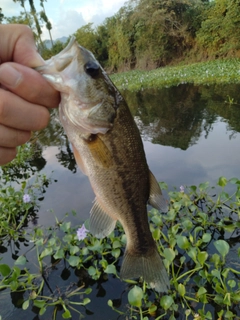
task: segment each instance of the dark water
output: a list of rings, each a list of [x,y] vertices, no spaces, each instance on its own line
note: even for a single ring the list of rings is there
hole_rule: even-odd
[[[185,185],[197,185],[208,180],[213,186],[221,175],[229,179],[233,177],[240,178],[240,87],[236,85],[223,86],[199,87],[183,85],[177,87],[159,90],[152,90],[135,93],[125,92],[124,95],[139,127],[143,140],[149,167],[155,175],[157,180],[166,182],[170,190]],[[52,177],[53,182],[48,186],[38,213],[38,224],[44,226],[54,225],[55,221],[54,215],[50,211],[52,210],[59,219],[72,210],[77,211],[77,216],[72,219],[73,223],[81,223],[88,218],[94,196],[87,178],[80,171],[76,165],[71,148],[58,122],[52,121],[52,125],[39,135],[39,147],[42,151],[42,155],[30,163],[35,169]],[[107,305],[108,299],[118,299],[123,308],[128,298],[123,294],[125,285],[118,282],[101,280],[93,285],[93,292],[89,297],[92,301],[86,314],[86,319],[111,320],[118,319],[118,314],[110,309]],[[50,313],[39,318],[33,310],[22,312],[19,305],[19,296],[12,294],[9,300],[9,294],[5,291],[0,294],[0,313],[4,320],[23,319],[51,319]],[[63,266],[59,265],[54,272],[55,285],[59,285]],[[76,276],[72,274],[62,286],[68,286],[70,282],[74,282]],[[8,264],[11,257],[10,250],[6,253],[1,255]],[[229,97],[238,104],[229,104]]]

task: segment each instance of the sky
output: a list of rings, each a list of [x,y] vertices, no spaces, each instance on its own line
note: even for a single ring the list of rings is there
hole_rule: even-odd
[[[101,24],[106,17],[110,17],[116,13],[124,4],[127,0],[47,0],[44,4],[47,15],[53,27],[51,31],[53,39],[60,38],[64,36],[69,36],[82,26],[92,21],[96,25]],[[14,3],[13,0],[0,0],[0,6],[4,15],[8,17],[17,16],[23,11],[19,3]],[[43,27],[43,40],[50,39],[46,29]],[[40,0],[34,0],[34,4],[37,11],[42,10],[39,4]],[[26,1],[26,8],[29,9],[28,1]]]

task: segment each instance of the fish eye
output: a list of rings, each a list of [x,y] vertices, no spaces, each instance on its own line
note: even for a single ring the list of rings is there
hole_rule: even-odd
[[[91,62],[87,62],[84,66],[84,69],[87,74],[93,78],[97,77],[99,74],[100,66],[96,63],[93,61],[89,61]]]

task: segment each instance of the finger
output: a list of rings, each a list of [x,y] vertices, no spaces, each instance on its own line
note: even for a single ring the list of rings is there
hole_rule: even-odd
[[[16,156],[17,152],[16,148],[8,148],[0,147],[0,166],[3,165],[4,165],[13,160]]]
[[[13,63],[5,63],[0,66],[0,83],[13,92],[24,99],[32,103],[49,107],[53,108],[59,106],[60,97],[59,92],[52,88],[49,84],[39,73],[34,70],[19,64]]]
[[[46,108],[26,101],[14,94],[10,92],[0,88],[0,124],[13,128],[25,131],[33,131],[40,130],[46,127],[48,123],[50,115],[48,109]]]
[[[1,62],[14,61],[21,64],[31,67],[35,67],[39,66],[43,64],[43,60],[37,51],[33,34],[30,28],[25,25],[9,24],[5,25],[0,25],[0,35],[1,33],[0,42],[0,58]]]
[[[26,131],[18,130],[1,125],[0,126],[0,145],[1,147],[14,148],[25,143],[29,140],[31,136],[31,132],[30,131]]]

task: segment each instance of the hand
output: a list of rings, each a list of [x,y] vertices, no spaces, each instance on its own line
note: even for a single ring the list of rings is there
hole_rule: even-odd
[[[31,135],[31,131],[40,130],[47,126],[49,119],[49,112],[47,108],[57,107],[60,99],[58,92],[54,90],[40,74],[31,68],[43,65],[44,61],[37,52],[32,31],[27,26],[21,25],[10,25],[0,25],[0,165],[6,164],[16,156],[16,147],[28,141]]]

